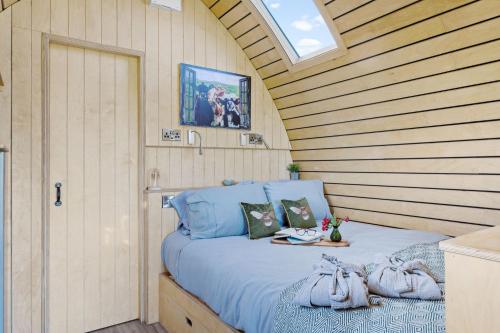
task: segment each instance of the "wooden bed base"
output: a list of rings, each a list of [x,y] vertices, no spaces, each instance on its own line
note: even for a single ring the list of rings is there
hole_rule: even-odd
[[[207,305],[178,285],[168,273],[161,273],[159,281],[159,319],[162,326],[170,333],[242,333],[233,328],[221,320],[215,312],[210,309]]]

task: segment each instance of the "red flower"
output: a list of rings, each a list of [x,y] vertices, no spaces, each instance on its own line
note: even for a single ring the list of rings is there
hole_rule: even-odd
[[[327,217],[325,217],[322,221],[322,231],[327,231],[329,226],[331,222],[331,219]]]

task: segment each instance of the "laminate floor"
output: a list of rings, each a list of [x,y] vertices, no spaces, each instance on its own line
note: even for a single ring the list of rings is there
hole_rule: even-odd
[[[136,320],[105,328],[90,332],[91,333],[167,333],[159,323],[148,325],[144,324],[137,320]]]

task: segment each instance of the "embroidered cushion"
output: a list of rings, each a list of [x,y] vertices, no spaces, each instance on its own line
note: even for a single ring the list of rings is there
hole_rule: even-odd
[[[290,227],[295,228],[313,228],[317,226],[315,217],[310,207],[306,198],[302,198],[298,200],[287,200],[285,199],[281,200],[288,222]]]
[[[322,220],[324,217],[331,216],[329,206],[324,196],[323,183],[321,180],[300,180],[298,181],[275,181],[266,183],[264,187],[268,200],[273,204],[278,221],[282,226],[285,225],[285,213],[281,204],[281,200],[298,200],[305,197],[306,198],[315,217]]]
[[[256,204],[246,203],[242,202],[241,204],[247,224],[249,236],[250,239],[257,239],[274,235],[274,233],[280,230],[280,226],[276,218],[273,206],[269,203],[263,204]]]

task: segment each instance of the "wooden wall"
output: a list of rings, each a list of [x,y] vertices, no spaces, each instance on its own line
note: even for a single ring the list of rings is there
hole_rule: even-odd
[[[347,1],[337,0],[329,3],[330,11],[349,50],[346,56],[297,74],[278,74],[265,80],[284,121],[293,149],[292,158],[301,164],[305,178],[322,178],[325,182],[329,201],[339,215],[348,215],[355,220],[371,223],[413,227],[426,230],[436,230],[453,235],[500,223],[500,142],[498,132],[500,128],[499,98],[500,86],[500,3],[496,0],[439,0],[357,1],[360,6],[343,13],[337,13]]]
[[[3,10],[7,9],[9,7],[19,0],[0,0],[0,13]]]
[[[499,100],[500,81],[500,2],[496,0],[325,0],[325,4],[348,49],[347,55],[299,72],[290,73],[269,38],[242,1],[235,0],[204,0],[241,45],[264,80],[284,121],[291,142],[293,159],[302,166],[304,178],[320,178],[325,181],[329,202],[339,215],[348,215],[356,221],[439,231],[453,235],[500,223],[500,180]]]
[[[266,179],[287,177],[285,166],[291,160],[287,135],[271,97],[251,63],[226,29],[200,0],[183,0],[183,12],[174,12],[147,6],[143,0],[21,0],[0,13],[0,69],[6,85],[0,93],[0,143],[10,148],[12,186],[9,197],[12,216],[12,244],[12,287],[10,291],[12,314],[7,316],[7,329],[11,324],[12,332],[41,332],[42,310],[41,286],[42,276],[41,197],[42,157],[41,132],[41,36],[43,32],[144,51],[146,56],[146,172],[155,167],[160,169],[162,186],[171,187],[219,184],[225,178],[244,179]],[[241,149],[239,145],[239,131],[219,129],[201,129],[205,147],[203,156],[199,156],[194,148],[186,145],[184,128],[182,142],[171,144],[160,141],[160,129],[164,127],[179,127],[178,66],[182,62],[245,73],[252,76],[253,106],[252,131],[263,133],[272,150],[247,146]]]
[[[0,70],[4,84],[0,89],[0,145],[10,150],[11,148],[11,120],[12,118],[10,110],[11,106],[11,94],[12,90],[11,77],[11,66],[12,62],[11,55],[11,31],[12,13],[10,8],[0,14]],[[10,176],[11,172],[10,157],[9,153],[7,153],[5,182],[4,183],[5,188],[4,205],[4,272],[11,272],[10,258],[11,232],[11,209],[10,188]],[[10,274],[4,274],[4,305],[6,305],[10,304],[11,297],[10,289],[11,283]],[[4,327],[9,327],[11,311],[10,307],[4,306]],[[5,328],[3,331],[8,332]]]

